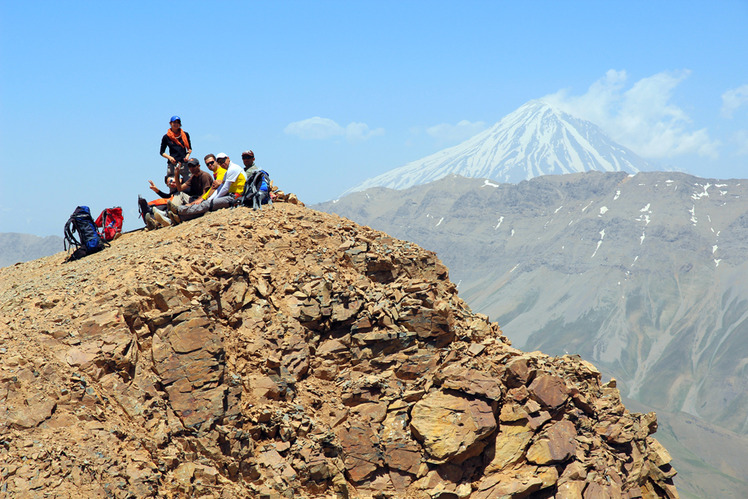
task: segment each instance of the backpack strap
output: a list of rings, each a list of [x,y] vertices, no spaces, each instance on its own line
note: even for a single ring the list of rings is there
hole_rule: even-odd
[[[79,248],[80,244],[73,234],[71,229],[73,225],[73,217],[70,217],[66,223],[64,227],[64,250],[66,251],[74,246]]]

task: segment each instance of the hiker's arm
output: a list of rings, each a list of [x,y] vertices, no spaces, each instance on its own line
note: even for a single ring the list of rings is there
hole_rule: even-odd
[[[230,183],[226,181],[224,181],[221,185],[208,199],[209,201],[216,198],[224,196],[227,192],[228,192]]]
[[[188,187],[189,179],[183,184],[182,185],[181,179],[181,175],[179,172],[175,172],[175,186],[177,190],[178,191],[182,192],[183,191]]]
[[[172,195],[163,192],[152,182],[154,181],[149,180],[150,185],[150,189],[156,193],[159,197],[164,198],[168,198]]]
[[[185,131],[181,131],[184,133],[187,139],[187,141],[190,147],[186,148],[186,152],[185,161],[189,160],[191,155],[192,150],[191,147],[191,138],[189,134]]]
[[[162,139],[160,149],[160,155],[166,159],[171,163],[175,163],[175,161],[173,157],[166,153],[167,145],[166,137],[165,135]]]

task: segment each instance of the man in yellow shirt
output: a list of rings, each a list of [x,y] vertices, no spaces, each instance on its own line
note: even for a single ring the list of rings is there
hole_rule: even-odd
[[[231,162],[229,157],[224,153],[220,153],[215,158],[216,167],[206,155],[205,164],[215,173],[216,179],[207,194],[207,199],[198,198],[198,204],[193,204],[178,206],[170,202],[168,206],[170,211],[170,217],[173,223],[179,223],[184,220],[189,220],[201,216],[208,211],[212,211],[232,206],[235,199],[243,193],[246,177],[242,167]],[[220,173],[221,179],[217,179]],[[220,172],[221,168],[225,172]]]

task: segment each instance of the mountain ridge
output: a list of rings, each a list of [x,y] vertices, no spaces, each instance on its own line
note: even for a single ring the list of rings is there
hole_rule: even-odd
[[[33,260],[56,253],[63,247],[63,238],[56,236],[50,236],[42,237],[29,234],[13,233],[0,233],[0,267],[2,267],[25,261]]]

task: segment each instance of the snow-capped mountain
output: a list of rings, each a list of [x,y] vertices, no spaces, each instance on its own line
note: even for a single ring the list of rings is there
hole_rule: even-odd
[[[593,170],[606,172],[621,171],[632,173],[652,169],[647,162],[628,149],[608,138],[599,127],[590,122],[576,118],[553,107],[542,100],[534,100],[525,104],[488,129],[459,144],[374,177],[349,190],[345,194],[379,186],[397,189],[403,189],[437,180],[451,174],[472,178],[486,178],[505,183],[515,183],[542,175],[581,172]]]

